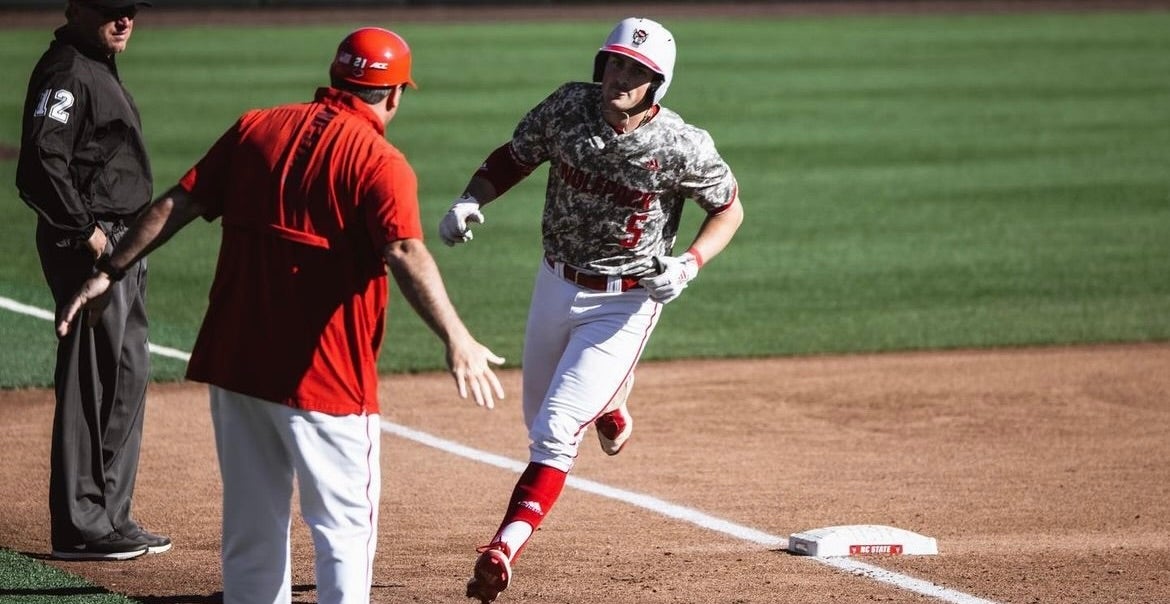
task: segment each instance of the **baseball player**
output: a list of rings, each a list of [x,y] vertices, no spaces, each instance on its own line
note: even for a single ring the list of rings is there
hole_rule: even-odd
[[[593,83],[571,82],[561,86],[521,118],[510,141],[491,152],[439,224],[440,235],[448,246],[472,240],[471,223],[484,223],[483,208],[545,162],[550,164],[542,222],[543,252],[535,278],[523,351],[523,413],[530,440],[530,463],[516,483],[502,521],[487,546],[481,547],[465,594],[484,603],[493,601],[510,583],[513,563],[558,498],[588,425],[594,425],[604,452],[618,454],[631,435],[633,423],[627,405],[636,365],[665,305],[679,296],[703,266],[729,243],[743,219],[736,180],[705,131],[685,123],[679,115],[660,104],[672,81],[676,50],[672,34],[661,25],[643,17],[619,21],[595,56]],[[707,215],[690,247],[674,256],[674,244],[685,199],[693,199]]]
[[[383,137],[401,104],[406,87],[413,87],[410,48],[398,34],[379,28],[360,28],[341,41],[330,69],[330,87],[318,89],[314,100],[245,112],[171,190],[155,201],[67,306],[57,331],[67,334],[76,312],[92,300],[99,308],[102,294],[137,261],[196,218],[222,219],[222,244],[208,306],[188,367],[187,378],[209,384],[212,418],[223,486],[223,588],[225,604],[291,603],[290,510],[295,477],[302,515],[313,537],[319,603],[364,604],[369,602],[380,498],[380,436],[377,360],[386,326],[388,266],[402,295],[442,340],[461,396],[471,391],[477,404],[491,408],[504,393],[490,365],[504,362],[471,336],[450,302],[437,267],[422,241],[415,174],[403,154]]]

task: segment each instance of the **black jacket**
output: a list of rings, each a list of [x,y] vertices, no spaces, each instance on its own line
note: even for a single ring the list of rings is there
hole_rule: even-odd
[[[140,117],[133,100],[120,81],[113,57],[86,46],[65,28],[60,28],[31,75],[24,107],[22,139],[16,181],[21,197],[51,226],[61,231],[62,241],[84,241],[92,232],[97,219],[131,218],[144,208],[152,199],[152,174],[143,138]]]

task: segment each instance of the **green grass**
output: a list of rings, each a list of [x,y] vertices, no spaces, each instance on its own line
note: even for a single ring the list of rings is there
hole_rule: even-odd
[[[679,67],[665,104],[711,132],[739,179],[748,218],[735,241],[668,310],[646,353],[648,358],[767,356],[919,349],[1170,340],[1170,110],[1170,12],[1151,13],[758,19],[749,21],[679,20],[669,23],[680,43]],[[519,116],[563,81],[589,77],[593,51],[611,22],[445,25],[405,23],[399,28],[415,50],[418,91],[410,91],[387,136],[409,155],[418,173],[424,224],[453,299],[478,338],[518,363],[532,276],[538,260],[543,169],[490,207],[473,243],[452,250],[437,243],[436,222],[486,153],[506,139]],[[153,29],[145,19],[119,67],[141,108],[160,190],[174,182],[242,110],[252,107],[307,99],[324,80],[326,62],[348,25],[265,29]],[[149,300],[154,343],[187,350],[194,341],[218,247],[219,225],[198,223],[152,256]],[[14,194],[14,162],[0,162],[0,271],[0,296],[47,308],[49,301],[32,243],[33,215]],[[1,312],[0,333],[23,346],[0,346],[0,387],[50,384],[52,332],[46,321]],[[48,32],[11,30],[0,39],[0,77],[15,84],[0,99],[0,144],[16,146],[24,82]],[[380,368],[386,371],[435,370],[443,361],[438,343],[396,295]],[[165,380],[181,377],[184,363],[158,357],[154,375]],[[684,235],[692,232],[700,216],[693,206],[684,217]]]
[[[27,604],[129,604],[135,601],[90,584],[79,577],[63,572],[8,549],[0,548],[0,602]]]

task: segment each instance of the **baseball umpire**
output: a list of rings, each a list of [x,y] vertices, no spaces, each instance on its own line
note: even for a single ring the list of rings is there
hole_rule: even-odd
[[[119,77],[115,56],[127,49],[139,7],[151,4],[142,0],[68,0],[66,20],[31,74],[24,110],[22,139],[16,181],[22,199],[38,213],[36,241],[42,268],[60,315],[74,292],[94,271],[95,261],[123,236],[129,223],[152,200],[152,176],[137,107]],[[127,267],[126,277],[111,289],[109,309],[90,325],[59,336],[55,372],[56,405],[53,424],[49,498],[52,556],[61,559],[123,560],[171,549],[170,538],[145,531],[131,516],[150,373],[145,295],[148,268],[145,261]]]
[[[501,522],[487,546],[481,547],[465,594],[484,603],[493,601],[510,583],[514,561],[558,499],[586,428],[593,423],[604,451],[613,456],[628,442],[633,426],[627,403],[636,365],[665,305],[680,295],[704,264],[723,250],[739,228],[743,216],[736,180],[708,135],[660,104],[672,81],[676,54],[675,38],[661,24],[643,17],[619,21],[595,56],[592,83],[571,82],[561,86],[522,117],[509,142],[491,152],[441,221],[439,231],[448,246],[472,240],[471,223],[483,223],[482,207],[503,194],[542,163],[550,162],[542,223],[543,251],[536,274],[523,351],[523,410],[530,441],[529,464],[516,484]],[[684,200],[692,198],[707,215],[687,251],[672,256]]]

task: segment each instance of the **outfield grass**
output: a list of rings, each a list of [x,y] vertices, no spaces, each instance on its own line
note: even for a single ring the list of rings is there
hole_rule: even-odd
[[[666,104],[711,133],[740,180],[747,216],[738,238],[666,312],[647,358],[793,355],[913,349],[1167,340],[1170,333],[1170,13],[1100,14],[876,17],[672,21],[681,54]],[[539,255],[538,222],[544,184],[543,169],[490,207],[473,244],[448,250],[433,235],[439,218],[487,152],[506,139],[522,113],[565,80],[589,77],[594,51],[611,22],[445,25],[404,23],[398,29],[413,44],[418,91],[410,91],[388,137],[407,153],[419,174],[425,226],[454,300],[477,335],[514,364],[518,362],[531,281]],[[240,112],[250,107],[307,99],[323,82],[331,51],[350,26],[255,29],[153,29],[146,16],[119,68],[141,108],[160,191],[174,181]],[[202,312],[218,245],[218,224],[198,223],[150,258],[152,341],[189,350]],[[32,242],[34,218],[12,188],[16,162],[0,162],[0,292],[1,296],[48,309],[49,301]],[[43,320],[0,311],[0,387],[51,384],[51,327]],[[17,145],[24,82],[49,32],[8,30],[0,40],[0,79],[12,83],[0,97],[0,145]],[[384,371],[432,370],[442,365],[441,349],[400,298],[394,297]],[[158,358],[154,375],[163,380],[181,377],[183,362]],[[693,206],[685,216],[684,233],[692,232],[699,217]]]

